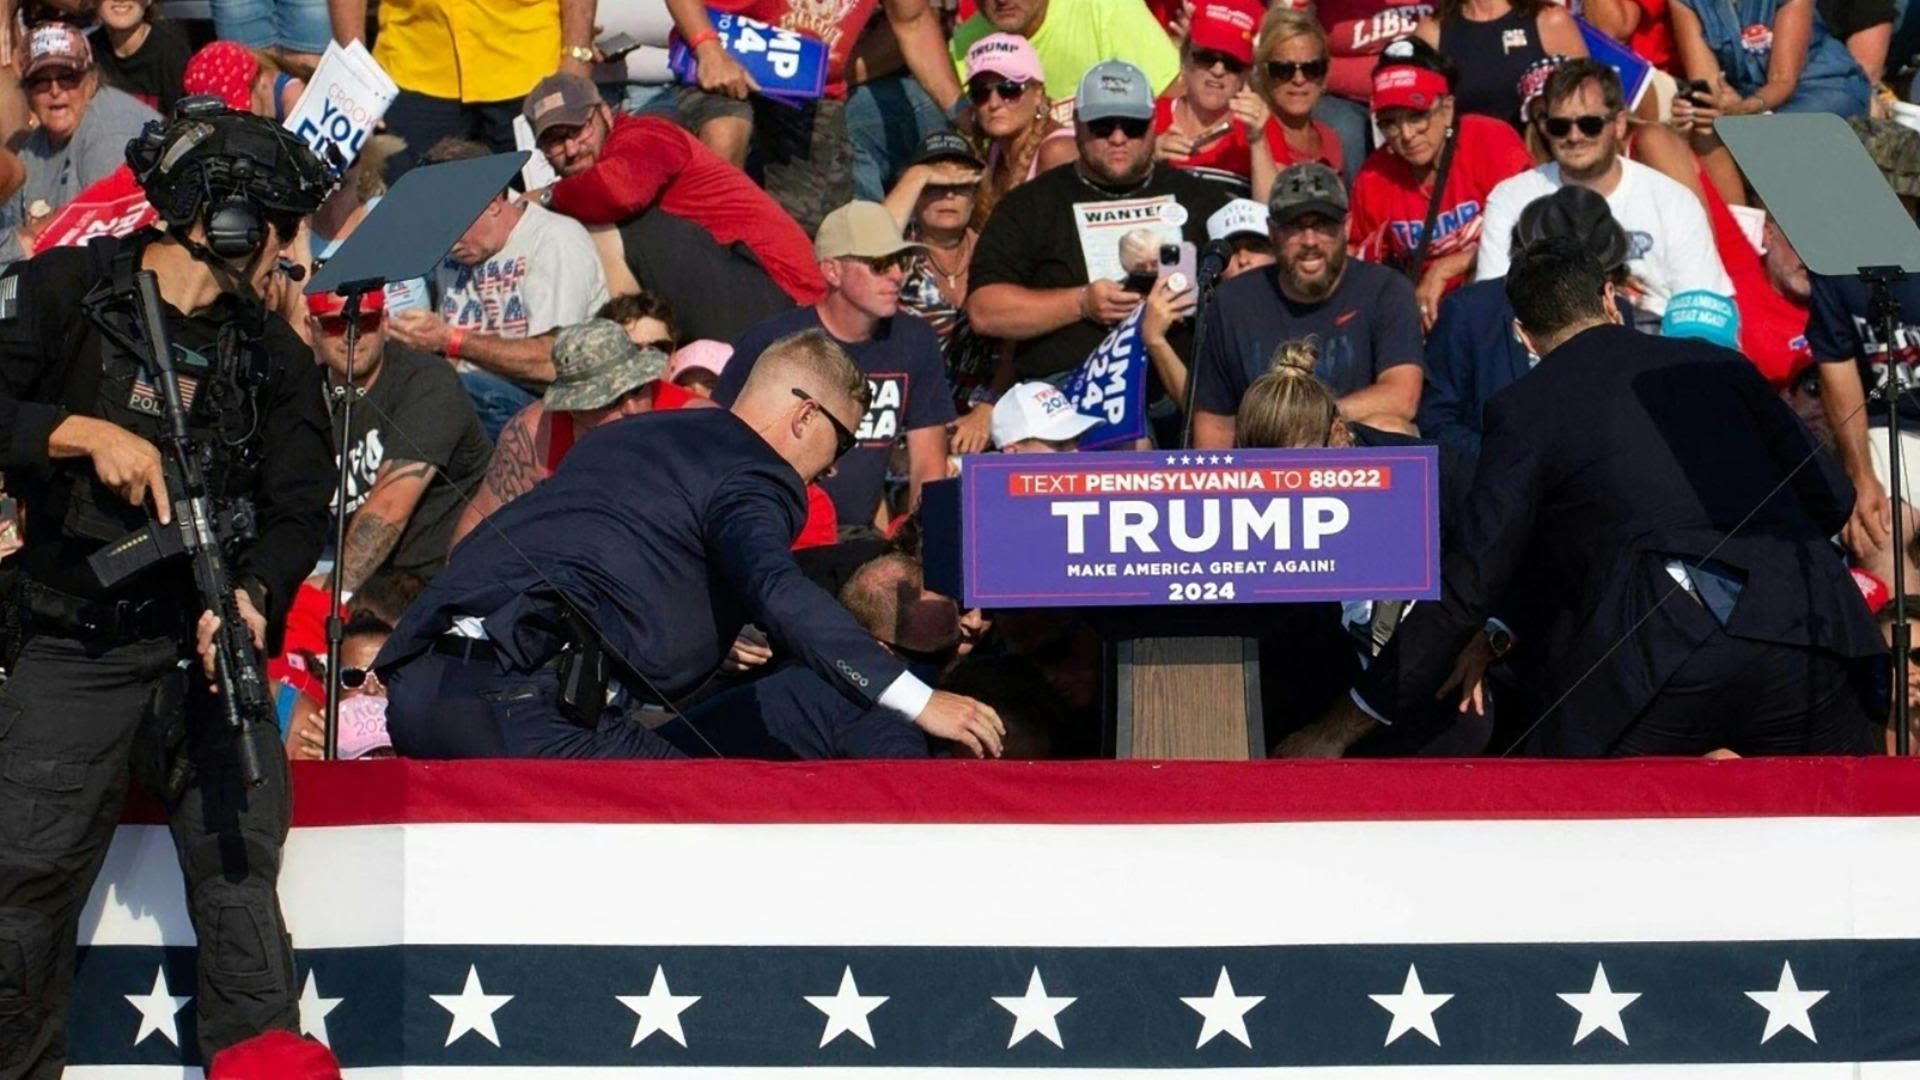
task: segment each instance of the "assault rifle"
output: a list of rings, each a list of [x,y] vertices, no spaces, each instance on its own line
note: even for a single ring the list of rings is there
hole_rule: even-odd
[[[226,724],[237,743],[239,761],[247,786],[258,786],[266,779],[252,725],[274,723],[275,716],[259,659],[239,611],[224,545],[253,534],[252,507],[243,500],[221,500],[207,486],[205,456],[210,449],[196,444],[190,434],[155,275],[147,269],[132,274],[150,371],[166,416],[167,432],[161,439],[168,490],[174,505],[171,525],[152,523],[93,554],[88,561],[96,576],[109,588],[137,571],[178,554],[191,554],[194,581],[204,608],[218,614],[221,623],[213,638],[215,686]]]

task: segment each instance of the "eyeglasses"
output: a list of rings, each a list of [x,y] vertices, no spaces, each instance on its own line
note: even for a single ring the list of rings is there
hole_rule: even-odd
[[[1541,125],[1549,137],[1556,139],[1564,139],[1577,127],[1581,134],[1590,138],[1598,137],[1613,117],[1613,113],[1604,115],[1584,115],[1576,117],[1546,117],[1541,120]]]
[[[959,184],[928,184],[923,189],[923,193],[931,200],[937,200],[954,197],[970,197],[974,195],[975,189],[973,185]]]
[[[874,275],[884,275],[898,269],[906,267],[912,258],[912,251],[908,249],[886,255],[869,257],[855,256],[844,256],[845,260],[863,265]]]
[[[791,388],[792,395],[810,405],[831,424],[836,436],[836,451],[834,460],[838,461],[858,445],[858,437],[819,402],[801,388]]]
[[[544,152],[561,149],[577,141],[593,127],[593,121],[591,116],[588,121],[578,124],[563,124],[550,127],[537,138],[536,143],[537,148]]]
[[[343,666],[340,671],[339,683],[345,689],[356,690],[370,682],[377,685],[379,681],[377,676],[372,670],[363,668]]]
[[[1330,217],[1316,212],[1310,211],[1276,224],[1276,230],[1284,234],[1301,234],[1312,232],[1337,240],[1347,220],[1343,217]]]
[[[1269,61],[1265,66],[1265,70],[1270,80],[1277,82],[1292,82],[1296,75],[1304,75],[1309,82],[1317,82],[1325,78],[1329,69],[1329,62],[1325,57],[1311,61],[1302,62],[1280,61]]]
[[[1025,84],[1011,79],[991,79],[982,77],[971,80],[967,85],[967,95],[972,104],[979,106],[986,104],[990,97],[997,96],[1002,100],[1008,102],[1018,101],[1024,94],[1026,89]]]
[[[1150,121],[1146,119],[1119,117],[1106,117],[1086,122],[1087,131],[1096,139],[1108,139],[1117,130],[1122,131],[1129,140],[1137,140],[1146,137],[1150,127]]]
[[[1424,133],[1432,124],[1434,110],[1430,109],[1423,112],[1402,112],[1385,115],[1377,119],[1376,124],[1383,135],[1390,136],[1401,133],[1411,136]]]
[[[343,316],[337,315],[317,316],[320,329],[323,335],[330,338],[342,337],[346,332],[349,321]],[[363,336],[378,333],[382,328],[384,316],[383,312],[362,312],[358,317],[358,333]]]
[[[1189,57],[1191,64],[1199,70],[1209,71],[1218,65],[1229,74],[1240,74],[1247,70],[1248,64],[1237,58],[1216,50],[1204,49],[1193,49]]]
[[[37,75],[24,81],[24,87],[31,93],[42,93],[57,84],[60,89],[70,91],[77,89],[84,79],[84,73],[76,71],[67,71],[62,73]]]

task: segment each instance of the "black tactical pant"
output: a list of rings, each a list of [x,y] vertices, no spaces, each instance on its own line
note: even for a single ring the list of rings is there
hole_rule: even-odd
[[[290,944],[275,887],[290,813],[287,764],[270,739],[261,740],[267,784],[248,790],[240,776],[233,739],[216,723],[203,679],[180,668],[178,643],[163,638],[92,652],[69,638],[39,636],[27,641],[0,692],[0,1080],[52,1080],[63,1072],[78,920],[119,819],[130,775],[164,803],[186,884],[189,915],[198,940],[197,1039],[203,1062],[219,1049],[270,1028],[297,1029],[297,997]],[[167,791],[182,756],[192,767],[184,790]]]

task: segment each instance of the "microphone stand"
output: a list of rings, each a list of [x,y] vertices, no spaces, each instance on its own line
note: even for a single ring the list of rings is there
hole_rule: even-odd
[[[1226,267],[1226,261],[1215,249],[1219,242],[1209,246],[1196,271],[1197,298],[1194,313],[1194,329],[1191,359],[1189,363],[1183,405],[1183,422],[1180,445],[1184,449],[1192,447],[1196,390],[1207,334],[1207,324],[1204,316],[1212,294]],[[1229,248],[1226,256],[1232,257]]]
[[[335,528],[335,554],[326,624],[327,653],[326,694],[324,724],[325,760],[338,760],[338,714],[341,695],[340,662],[344,633],[344,621],[340,615],[343,599],[345,548],[348,521],[347,496],[350,468],[351,421],[354,400],[360,395],[354,377],[359,339],[358,322],[363,295],[384,286],[384,279],[374,278],[345,283],[334,291],[344,299],[342,314],[346,320],[345,339],[348,372],[343,384],[329,388],[340,422],[337,444],[337,518]]]
[[[1859,269],[1858,277],[1869,286],[1869,319],[1878,323],[1886,357],[1886,377],[1889,390],[1888,463],[1893,494],[1890,500],[1891,540],[1894,548],[1892,589],[1894,610],[1891,649],[1893,713],[1895,755],[1903,757],[1910,754],[1909,710],[1906,675],[1911,648],[1905,576],[1906,547],[1902,532],[1904,483],[1901,460],[1901,402],[1907,388],[1895,348],[1900,304],[1892,295],[1891,286],[1908,278],[1899,267],[1873,266]]]

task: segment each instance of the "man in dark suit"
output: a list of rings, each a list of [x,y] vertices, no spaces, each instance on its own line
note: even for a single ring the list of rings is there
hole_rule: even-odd
[[[1415,423],[1423,436],[1450,450],[1471,470],[1481,450],[1486,402],[1530,371],[1538,360],[1515,333],[1515,312],[1506,299],[1504,277],[1467,284],[1444,299],[1424,349],[1426,379]],[[1613,217],[1605,198],[1588,188],[1568,184],[1523,208],[1515,226],[1512,247],[1517,250],[1548,236],[1565,236],[1579,242],[1619,284],[1626,280],[1629,238]],[[1620,298],[1623,319],[1630,319],[1632,309]]]
[[[1506,292],[1540,367],[1489,402],[1485,444],[1461,529],[1447,550],[1441,600],[1417,605],[1346,703],[1281,744],[1282,754],[1336,756],[1380,724],[1411,717],[1451,677],[1477,681],[1479,664],[1462,652],[1516,580],[1553,583],[1552,595],[1531,597],[1514,612],[1516,649],[1538,650],[1551,705],[1526,748],[1550,756],[1699,754],[1723,747],[1743,754],[1872,752],[1863,667],[1883,652],[1872,620],[1829,538],[1848,520],[1854,493],[1836,467],[1743,356],[1702,342],[1642,336],[1620,324],[1611,284],[1597,262],[1576,242],[1555,237],[1525,248],[1506,277]]]
[[[788,549],[805,516],[804,486],[855,445],[853,429],[867,406],[867,381],[843,352],[820,332],[808,330],[770,345],[731,409],[648,413],[596,429],[578,443],[554,476],[492,516],[455,550],[451,563],[406,613],[374,665],[389,691],[388,726],[398,753],[418,757],[671,757],[679,753],[645,726],[622,717],[623,693],[675,702],[701,685],[720,664],[742,626],[750,620],[856,704],[888,710],[928,734],[962,742],[978,755],[998,754],[1004,729],[993,711],[967,698],[931,690],[798,570]]]

